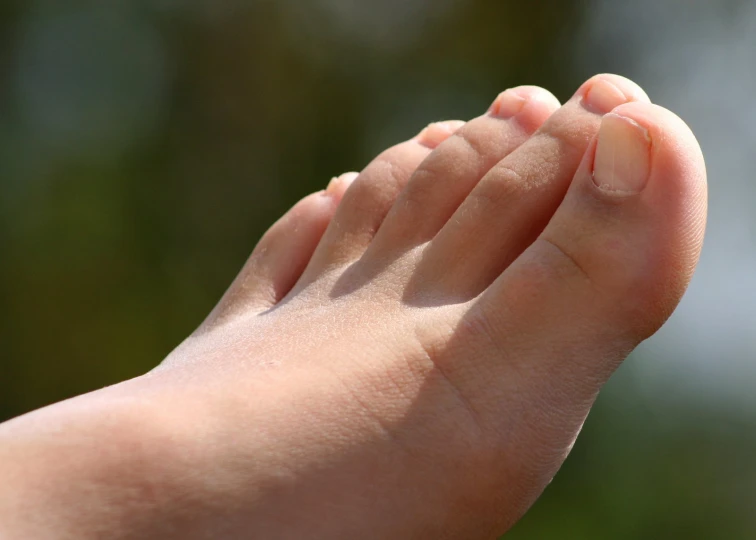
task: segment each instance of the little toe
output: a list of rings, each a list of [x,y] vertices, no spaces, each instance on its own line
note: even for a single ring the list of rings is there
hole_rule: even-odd
[[[345,266],[359,258],[371,242],[398,195],[420,163],[439,145],[465,123],[458,121],[447,121],[432,124],[411,140],[386,150],[363,170],[346,193],[330,225],[326,231],[299,285],[303,287],[316,279],[331,268]]]
[[[465,200],[427,249],[413,283],[408,290],[409,295],[430,293],[434,298],[444,297],[449,301],[465,301],[478,295],[538,236],[560,203],[591,140],[598,131],[602,116],[621,104],[636,101],[649,101],[644,92],[634,83],[620,76],[604,74],[594,77],[584,84],[570,101],[554,113],[535,134],[490,170]],[[431,291],[424,291],[430,285]]]
[[[347,173],[332,179],[325,191],[312,194],[300,201],[265,233],[234,282],[203,325],[204,328],[221,324],[236,316],[246,313],[259,313],[278,303],[290,290],[301,276],[347,189],[357,177],[358,173]]]

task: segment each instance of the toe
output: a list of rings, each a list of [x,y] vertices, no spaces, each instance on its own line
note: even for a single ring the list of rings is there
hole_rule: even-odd
[[[704,161],[698,144],[690,130],[676,115],[658,106],[641,103],[630,103],[617,108],[603,119],[598,136],[589,148],[567,196],[549,224],[524,258],[523,267],[530,260],[541,266],[546,265],[562,277],[543,292],[545,298],[552,294],[552,305],[567,301],[570,294],[576,306],[585,309],[595,323],[633,346],[656,331],[676,307],[689,282],[698,260],[703,240],[707,203]],[[511,274],[523,271],[519,265]]]
[[[382,153],[362,171],[347,192],[313,257],[300,285],[305,286],[331,268],[345,266],[359,258],[372,240],[398,195],[420,163],[440,144],[462,126],[463,122],[447,121],[430,125],[417,136]]]
[[[410,295],[431,293],[434,298],[463,301],[469,300],[487,288],[500,273],[537,237],[560,203],[591,140],[598,130],[602,116],[621,104],[649,100],[639,87],[627,79],[614,75],[599,75],[586,82],[569,102],[555,112],[533,136],[493,167],[477,185],[430,245],[408,291]],[[432,291],[424,291],[430,285]]]
[[[558,418],[564,446],[574,437],[600,386],[634,347],[657,330],[677,305],[690,280],[702,246],[706,215],[705,165],[698,144],[687,126],[676,115],[651,104],[633,103],[618,108],[603,119],[599,134],[588,150],[566,198],[538,240],[523,253],[482,297],[470,314],[487,332],[486,343],[500,343],[502,350],[520,352],[518,362],[521,388],[531,388],[539,400],[544,424]],[[502,370],[501,357],[491,354],[489,369]]]
[[[699,146],[687,126],[672,113],[651,104],[633,103],[621,106],[603,119],[597,139],[591,142],[562,204],[540,236],[475,302],[440,310],[445,318],[450,308],[458,321],[451,341],[434,349],[449,351],[434,360],[479,414],[482,425],[493,433],[499,453],[511,458],[497,472],[519,500],[533,500],[555,474],[572,445],[602,384],[635,346],[659,327],[678,303],[699,257],[705,224],[706,204],[705,167]],[[474,351],[473,361],[454,361],[459,350]],[[433,324],[432,328],[448,328],[448,324]]]
[[[309,195],[300,201],[265,233],[234,282],[203,326],[222,324],[235,316],[247,313],[259,313],[278,303],[292,288],[302,274],[348,187],[357,178],[357,173],[347,173],[332,180],[325,191]]]
[[[561,104],[549,91],[528,85],[508,90],[499,95],[486,114],[469,122],[437,148],[419,167],[392,209],[374,243],[374,249],[382,253],[393,250],[401,252],[427,241],[434,237],[483,176],[498,162],[527,140]]]

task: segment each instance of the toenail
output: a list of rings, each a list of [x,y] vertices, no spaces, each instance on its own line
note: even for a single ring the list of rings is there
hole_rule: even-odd
[[[602,191],[615,195],[627,195],[640,193],[647,183],[650,172],[650,151],[652,144],[648,131],[642,126],[632,119],[612,113],[605,116],[600,127],[594,160],[593,181]]]
[[[586,92],[583,97],[582,101],[585,107],[593,112],[603,115],[608,113],[618,106],[633,100],[633,98],[627,96],[616,86],[606,79],[598,78]]]
[[[332,178],[327,187],[325,193],[330,195],[336,192],[341,185],[344,185],[344,190],[360,175],[355,172],[351,172],[340,175],[342,176]]]
[[[447,139],[464,124],[464,122],[458,121],[447,121],[445,122],[441,122],[433,123],[426,127],[415,139],[421,144],[429,148],[433,149],[435,148]]]
[[[528,100],[524,97],[519,95],[511,90],[507,90],[499,95],[490,108],[490,112],[494,115],[501,118],[506,119],[513,117],[522,111]]]

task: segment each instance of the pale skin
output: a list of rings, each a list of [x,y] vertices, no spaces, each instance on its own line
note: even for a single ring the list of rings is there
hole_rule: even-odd
[[[662,325],[683,295],[699,257],[706,219],[706,173],[701,151],[691,131],[676,115],[652,103],[635,83],[612,74],[590,78],[563,107],[547,90],[523,86],[503,92],[486,113],[472,121],[435,123],[413,139],[387,150],[361,172],[337,177],[324,191],[306,197],[268,231],[223,299],[198,330],[153,371],[141,377],[31,413],[0,426],[0,538],[181,538],[346,538],[494,538],[506,532],[536,500],[566,458],[603,383],[634,348]]]

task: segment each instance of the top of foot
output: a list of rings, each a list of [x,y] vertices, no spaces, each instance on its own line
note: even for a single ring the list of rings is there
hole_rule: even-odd
[[[304,198],[266,233],[229,291],[201,328],[140,384],[140,392],[170,418],[192,417],[171,435],[182,442],[171,453],[183,504],[194,509],[172,525],[174,533],[188,537],[289,538],[495,538],[519,519],[553,477],[569,451],[602,384],[636,345],[656,331],[677,305],[697,262],[704,232],[706,205],[705,169],[699,146],[687,126],[672,113],[653,104],[635,83],[615,75],[599,75],[584,83],[563,107],[547,90],[523,86],[502,93],[487,112],[472,121],[434,123],[415,137],[382,153],[360,173],[337,177],[323,191]],[[209,521],[208,499],[224,509],[223,525]],[[323,519],[337,511],[338,520]]]
[[[599,75],[587,81],[563,107],[547,90],[521,86],[502,93],[487,112],[472,121],[434,123],[417,136],[382,153],[360,173],[337,177],[326,190],[302,200],[267,233],[221,304],[198,332],[167,364],[181,369],[226,366],[236,377],[270,381],[281,375],[306,387],[297,418],[313,427],[307,438],[326,455],[353,454],[354,466],[336,482],[345,491],[300,498],[307,510],[371,501],[369,513],[407,516],[375,528],[375,537],[483,537],[499,534],[517,520],[553,477],[572,445],[601,385],[634,347],[657,330],[677,305],[697,262],[704,232],[706,203],[705,168],[698,144],[686,125],[671,112],[652,104],[639,86],[617,75]],[[358,536],[362,513],[344,523],[344,537]],[[312,457],[313,476],[329,477],[328,467]],[[318,531],[317,521],[302,520],[294,529]],[[361,434],[344,444],[344,432]],[[412,497],[396,496],[399,488],[414,493]],[[424,535],[414,529],[422,515]],[[282,411],[280,420],[297,422]]]

